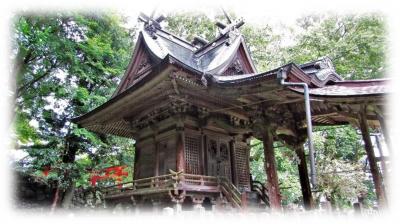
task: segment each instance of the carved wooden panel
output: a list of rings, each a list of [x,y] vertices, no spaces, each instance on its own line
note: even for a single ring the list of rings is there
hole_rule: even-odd
[[[117,89],[117,93],[121,93],[122,92],[131,86],[135,80],[139,78],[140,76],[145,75],[151,72],[151,68],[154,63],[151,59],[148,52],[145,48],[144,46],[139,46],[133,57],[133,61],[129,66],[126,73],[122,79]]]
[[[217,168],[217,163],[218,149],[218,145],[217,140],[213,139],[210,139],[206,138],[208,139],[207,144],[207,165],[208,175],[212,176],[216,176],[218,175]]]
[[[244,71],[241,63],[239,59],[235,59],[233,63],[223,72],[223,75],[237,75],[244,74]]]
[[[229,180],[232,180],[231,173],[231,162],[229,150],[229,144],[227,140],[223,138],[213,137],[207,137],[207,167],[208,175],[213,176],[221,176],[225,177]]]
[[[241,45],[236,53],[236,54],[231,63],[222,74],[227,76],[234,75],[246,74],[255,72],[252,68],[250,64],[249,60],[247,57],[243,46]]]
[[[200,141],[200,137],[198,136],[194,136],[186,135],[185,138],[185,148],[184,152],[185,156],[185,167],[186,173],[195,174],[201,174],[200,167],[200,151],[201,153],[200,145],[201,147]]]
[[[235,159],[236,169],[236,173],[238,182],[237,184],[239,189],[249,190],[250,188],[249,178],[248,149],[247,145],[243,144],[235,144],[235,149],[234,153]]]
[[[229,179],[227,180],[231,180],[232,176],[231,175],[231,164],[230,159],[229,146],[228,142],[225,142],[221,141],[219,146],[219,150],[220,156],[219,154],[220,160],[218,164],[220,166],[218,167],[220,176],[224,176],[225,177]]]

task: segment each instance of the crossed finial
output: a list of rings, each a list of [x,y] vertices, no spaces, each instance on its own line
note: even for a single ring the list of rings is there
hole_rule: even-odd
[[[221,7],[221,9],[228,23],[226,24],[223,23],[219,21],[216,22],[217,27],[221,28],[220,29],[219,31],[221,36],[229,32],[230,31],[237,29],[243,25],[244,25],[244,22],[242,18],[238,19],[239,20],[232,21],[232,20],[226,11]]]
[[[159,29],[161,28],[160,24],[165,18],[165,16],[163,15],[161,15],[156,18],[154,18],[156,9],[154,9],[151,14],[152,15],[148,16],[145,14],[141,12],[138,17],[138,20],[144,23],[146,27],[147,26],[154,26],[154,27]]]

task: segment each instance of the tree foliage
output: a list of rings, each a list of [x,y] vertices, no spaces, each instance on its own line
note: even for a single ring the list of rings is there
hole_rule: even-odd
[[[73,118],[79,116],[102,104],[110,97],[126,67],[132,51],[132,41],[135,30],[127,30],[124,26],[124,18],[114,13],[108,12],[100,12],[88,13],[58,13],[43,15],[24,13],[15,16],[13,43],[14,76],[16,84],[15,95],[15,114],[16,148],[23,149],[28,155],[27,159],[19,162],[19,169],[28,172],[41,171],[45,167],[51,167],[51,171],[46,180],[54,180],[61,189],[66,189],[74,185],[82,186],[88,184],[87,176],[90,170],[104,167],[111,164],[126,162],[131,165],[133,141],[122,141],[115,137],[107,136],[101,136],[78,127],[69,121]]]
[[[337,71],[340,74],[346,79],[365,79],[382,78],[385,74],[385,54],[387,50],[385,25],[383,17],[378,14],[367,14],[341,15],[328,14],[326,15],[315,15],[303,17],[297,20],[299,30],[296,39],[297,44],[287,49],[287,60],[299,63],[304,63],[325,56],[330,57],[333,61]]]

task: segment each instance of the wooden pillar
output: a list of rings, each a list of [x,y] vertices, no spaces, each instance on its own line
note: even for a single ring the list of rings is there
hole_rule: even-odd
[[[230,148],[229,152],[230,150],[231,167],[231,172],[233,185],[234,184],[237,188],[238,184],[238,177],[236,172],[236,168],[237,164],[235,154],[235,137],[233,137],[231,141],[229,143],[230,147],[228,148]]]
[[[201,132],[200,139],[200,145],[199,154],[200,164],[199,162],[200,168],[200,174],[202,175],[206,175],[205,166],[206,166],[205,159],[205,148],[204,133],[202,128],[201,127],[200,134]]]
[[[378,200],[378,203],[380,207],[385,207],[386,205],[386,199],[383,186],[382,178],[379,172],[376,159],[374,152],[373,146],[371,140],[368,126],[366,116],[366,111],[364,107],[360,112],[358,116],[359,116],[359,123],[362,134],[363,139],[366,152],[369,163],[370,169],[372,176],[375,188],[376,195]]]
[[[176,132],[177,130],[177,139],[176,144],[177,148],[176,149],[176,166],[177,172],[182,171],[184,172],[185,168],[185,164],[184,145],[184,128],[182,127],[177,127]]]
[[[383,154],[383,152],[380,140],[379,135],[374,135],[376,143],[380,156],[380,161],[382,173],[384,183],[386,179],[387,170],[386,165],[386,160]]]
[[[155,176],[159,176],[159,169],[160,159],[160,155],[158,143],[156,139],[156,137],[154,137],[154,141],[155,153]]]
[[[376,114],[378,118],[379,122],[384,138],[384,139],[386,143],[386,145],[389,151],[391,152],[391,141],[389,133],[388,134],[386,123],[382,115],[378,113],[376,113]]]
[[[305,153],[304,150],[303,144],[300,144],[295,147],[295,151],[299,159],[298,168],[300,182],[303,199],[304,207],[307,211],[313,208],[313,201],[310,183],[309,179],[307,166]]]
[[[134,166],[134,171],[133,178],[134,180],[139,178],[139,166],[140,168],[139,164],[140,150],[140,147],[139,149],[136,143],[135,145],[135,149]]]
[[[247,210],[248,206],[247,193],[246,191],[243,191],[241,195],[241,203],[242,211],[243,211]]]
[[[264,154],[265,160],[264,164],[267,177],[267,186],[271,209],[276,210],[281,210],[281,200],[279,186],[277,171],[276,166],[275,156],[273,144],[273,134],[271,129],[267,127],[262,133],[262,138],[264,149]]]

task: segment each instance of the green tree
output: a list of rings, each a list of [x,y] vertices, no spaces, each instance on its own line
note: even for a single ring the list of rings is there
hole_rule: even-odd
[[[16,148],[25,150],[31,159],[25,161],[20,167],[30,173],[50,165],[53,171],[47,179],[56,181],[58,188],[55,200],[55,206],[65,191],[70,193],[76,183],[82,186],[82,181],[77,181],[84,176],[86,180],[88,170],[105,163],[95,151],[115,152],[125,147],[132,148],[132,141],[128,141],[128,146],[124,146],[115,137],[101,136],[80,128],[70,122],[71,118],[81,115],[105,102],[111,95],[126,67],[132,51],[132,41],[135,30],[128,30],[123,27],[125,19],[115,13],[105,12],[94,13],[57,13],[46,15],[39,15],[28,13],[23,13],[15,16],[13,43],[12,48],[14,65],[13,74],[16,83],[15,94],[15,106]],[[113,150],[113,146],[117,140],[121,147]],[[89,156],[91,162],[85,161],[85,155]]]
[[[387,50],[386,39],[387,33],[385,29],[384,17],[378,14],[365,14],[343,15],[327,14],[329,15],[313,15],[304,17],[297,20],[297,28],[300,30],[295,38],[296,44],[287,49],[288,61],[292,61],[298,63],[304,63],[324,56],[328,56],[332,59],[338,73],[342,75],[346,79],[363,79],[382,78],[385,74],[385,55]]]
[[[317,194],[317,198],[324,196],[330,199],[332,206],[340,208],[352,206],[351,202],[361,195],[367,193],[368,189],[368,179],[365,173],[365,162],[364,164],[365,154],[361,142],[361,138],[353,127],[349,126],[343,126],[341,127],[316,128],[314,135],[314,143],[317,154],[316,158],[318,171],[317,175],[320,192]],[[367,204],[372,204],[368,200]]]

